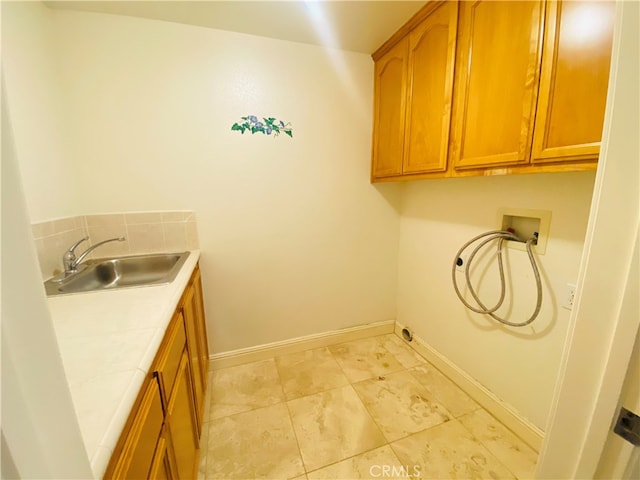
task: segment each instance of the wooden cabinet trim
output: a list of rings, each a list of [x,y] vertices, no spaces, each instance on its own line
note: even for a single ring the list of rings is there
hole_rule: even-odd
[[[597,160],[591,159],[577,159],[569,163],[563,162],[549,163],[533,165],[498,167],[473,169],[453,171],[448,170],[448,172],[404,175],[400,177],[392,177],[384,179],[378,179],[377,182],[400,182],[431,179],[438,178],[453,178],[477,176],[492,176],[515,175],[542,173],[554,173],[584,171],[594,171],[597,167]]]
[[[376,62],[392,49],[398,43],[404,39],[409,33],[413,29],[418,25],[435,10],[445,3],[450,0],[443,1],[437,0],[439,1],[430,0],[419,10],[404,24],[386,41],[371,55],[372,59]]]

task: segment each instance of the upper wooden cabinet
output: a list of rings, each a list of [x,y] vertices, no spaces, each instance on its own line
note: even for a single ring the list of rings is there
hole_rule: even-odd
[[[578,159],[598,159],[607,94],[615,15],[615,3],[604,1],[554,1],[547,4],[546,25],[538,110],[536,118],[532,156],[533,162],[572,161]]]
[[[403,160],[403,173],[444,172],[447,168],[447,162],[452,99],[458,4],[454,2],[447,2],[439,7],[409,34],[409,48],[407,105],[405,146]]]
[[[437,2],[429,6],[428,14],[403,38],[377,58],[375,66],[373,158],[372,180],[410,174],[423,173],[446,172],[452,96],[458,3],[454,2]]]
[[[595,169],[597,164],[607,93],[615,11],[615,1],[554,0],[510,1],[470,0],[459,2],[429,2],[372,55],[375,62],[374,115],[372,181]]]
[[[485,0],[462,2],[460,7],[459,34],[451,157],[456,168],[473,168],[489,166],[526,164],[529,160],[535,114],[541,47],[544,5],[542,1],[518,1],[500,2]]]
[[[408,39],[405,38],[375,63],[374,98],[374,132],[372,150],[373,161],[372,172],[372,179],[400,175],[402,172],[402,166],[405,123],[405,110],[407,75]]]

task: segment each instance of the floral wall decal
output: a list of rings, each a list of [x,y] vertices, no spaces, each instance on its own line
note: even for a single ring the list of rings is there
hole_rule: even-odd
[[[277,136],[281,133],[284,133],[290,137],[292,137],[292,128],[290,123],[286,123],[273,117],[263,117],[261,122],[255,115],[250,115],[248,116],[241,117],[242,122],[237,122],[232,125],[231,130],[236,131],[240,131],[243,135],[245,131],[249,131],[253,134],[258,133]]]

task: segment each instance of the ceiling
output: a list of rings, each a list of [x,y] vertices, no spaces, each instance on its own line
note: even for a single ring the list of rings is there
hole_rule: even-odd
[[[191,1],[187,0],[159,1],[45,1],[46,6],[56,9],[66,9],[114,14],[153,19],[245,33],[291,41],[325,46],[369,54],[373,52],[427,2],[425,1],[369,1],[365,0],[345,1],[332,0],[318,1],[308,0],[286,1],[251,1],[237,0]]]

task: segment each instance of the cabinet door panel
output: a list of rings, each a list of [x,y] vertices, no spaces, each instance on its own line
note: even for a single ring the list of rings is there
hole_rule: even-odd
[[[123,449],[113,470],[109,468],[104,478],[119,478],[142,479],[147,478],[151,469],[157,444],[160,436],[164,419],[159,387],[155,379],[150,379],[145,386],[141,401],[134,420],[126,438]]]
[[[194,409],[193,398],[193,389],[188,357],[186,351],[181,360],[176,382],[176,387],[173,392],[169,405],[168,423],[170,434],[174,448],[174,454],[176,465],[176,470],[180,479],[195,479],[195,473],[199,442],[198,435],[197,416]]]
[[[456,77],[453,143],[453,160],[456,168],[470,168],[492,166],[525,164],[529,162],[539,74],[542,24],[544,5],[541,1],[511,1],[505,2],[485,1],[461,2],[460,11],[458,54],[456,61],[458,72]]]
[[[156,369],[155,369],[161,388],[163,403],[165,410],[175,382],[180,360],[186,344],[186,339],[183,319],[182,315],[179,311],[171,321],[166,333],[165,338],[158,357]]]
[[[409,40],[409,97],[407,101],[407,122],[403,174],[446,171],[447,163],[452,95],[458,7],[457,2],[446,2],[435,11],[411,32]]]
[[[598,158],[606,101],[615,17],[615,1],[559,1],[549,3],[546,19],[546,28],[540,88],[540,95],[533,148],[533,162],[567,160],[586,158]]]
[[[184,322],[186,331],[187,343],[187,349],[192,376],[195,404],[197,416],[199,420],[198,425],[202,423],[201,417],[204,410],[204,395],[203,374],[202,369],[197,325],[198,321],[196,298],[194,290],[192,285],[190,285],[184,298],[183,309]]]
[[[206,319],[204,309],[203,293],[200,270],[196,268],[192,282],[194,292],[194,296],[196,320],[196,327],[198,338],[199,353],[203,386],[203,390],[206,392],[209,368],[209,358],[208,341],[206,327]]]
[[[403,147],[405,129],[407,60],[408,38],[404,38],[375,64],[374,95],[374,111],[373,164],[372,175],[373,179],[400,175],[402,171]]]
[[[157,446],[152,466],[150,471],[149,478],[156,480],[175,480],[179,479],[177,472],[175,470],[175,460],[173,456],[173,449],[167,423],[163,428],[161,436]]]

